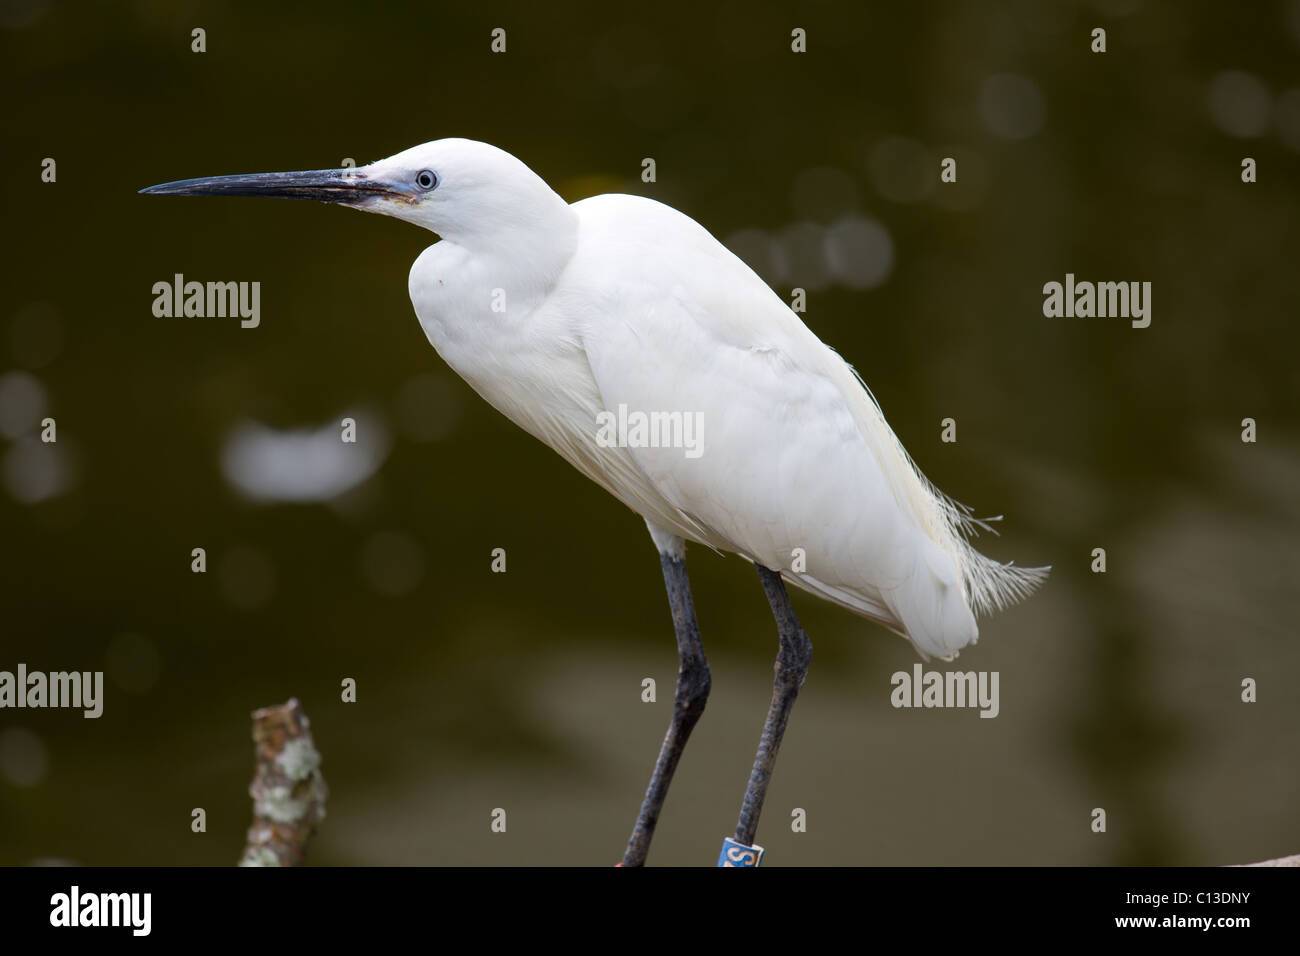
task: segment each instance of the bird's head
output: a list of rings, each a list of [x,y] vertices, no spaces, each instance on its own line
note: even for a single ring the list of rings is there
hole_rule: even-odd
[[[340,204],[405,220],[465,245],[491,244],[510,231],[545,224],[548,218],[567,214],[567,205],[526,165],[507,152],[485,143],[455,137],[426,143],[362,167],[291,172],[215,176],[167,183],[140,190],[143,194],[252,196],[306,199]]]

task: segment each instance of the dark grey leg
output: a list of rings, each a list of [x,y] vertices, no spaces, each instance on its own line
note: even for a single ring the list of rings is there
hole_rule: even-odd
[[[690,734],[703,712],[711,685],[711,676],[700,638],[684,560],[661,553],[660,557],[676,634],[680,660],[672,719],[666,735],[622,863],[629,867],[643,865],[672,778]]]
[[[812,658],[812,643],[803,630],[795,614],[780,574],[760,565],[755,565],[776,620],[779,637],[779,651],[774,668],[775,674],[773,695],[744,799],[736,830],[735,840],[749,847],[753,845],[768,784],[795,699],[803,683]]]

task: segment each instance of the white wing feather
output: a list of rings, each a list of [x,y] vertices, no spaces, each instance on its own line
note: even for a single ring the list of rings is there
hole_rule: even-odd
[[[1048,572],[997,563],[976,552],[964,537],[981,523],[925,480],[885,421],[877,402],[853,369],[815,336],[764,282],[693,220],[659,203],[631,196],[600,196],[574,205],[582,221],[575,266],[566,272],[578,343],[585,352],[604,409],[694,414],[702,424],[703,454],[689,459],[681,448],[598,449],[586,472],[644,515],[679,535],[781,570],[787,581],[883,624],[910,639],[920,652],[949,658],[979,636],[973,613],[1002,607],[1027,595]],[[618,275],[617,301],[603,301],[610,286],[597,278]],[[797,548],[806,556],[806,570],[791,570]],[[630,460],[640,475],[626,475]]]

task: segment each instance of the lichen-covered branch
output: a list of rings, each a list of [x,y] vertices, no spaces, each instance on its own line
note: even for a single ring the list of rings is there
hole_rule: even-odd
[[[296,699],[290,699],[286,704],[257,710],[252,715],[257,768],[249,792],[253,800],[254,818],[247,835],[247,843],[240,866],[295,866],[302,863],[308,842],[325,817],[325,803],[328,793],[320,768],[321,758],[313,743],[309,722]]]

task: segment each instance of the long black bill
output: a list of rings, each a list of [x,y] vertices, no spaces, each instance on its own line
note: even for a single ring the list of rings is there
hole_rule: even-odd
[[[153,186],[140,190],[140,194],[190,196],[249,196],[286,198],[355,205],[376,198],[411,200],[412,196],[390,183],[370,178],[357,169],[342,169],[216,176],[177,181]]]

